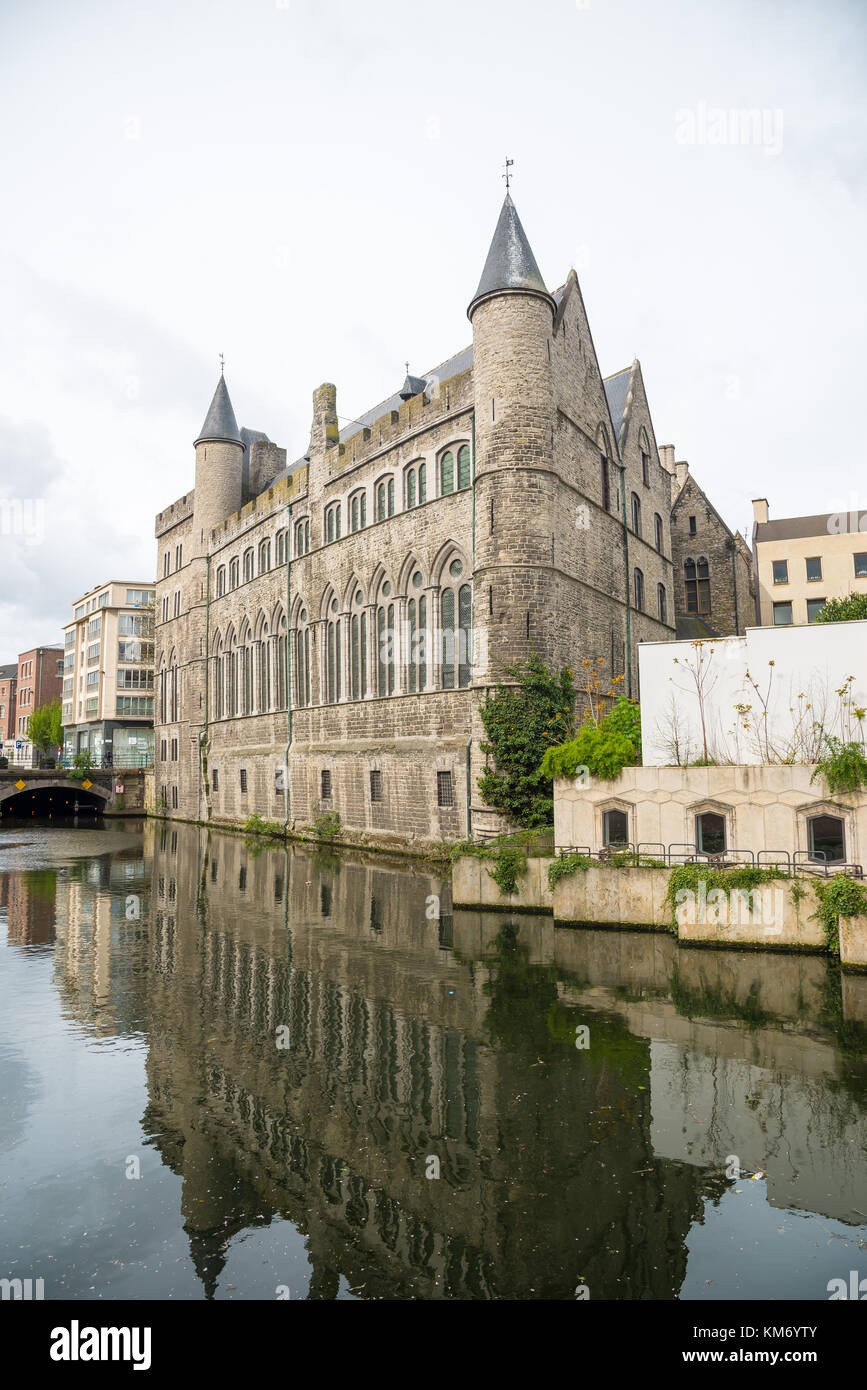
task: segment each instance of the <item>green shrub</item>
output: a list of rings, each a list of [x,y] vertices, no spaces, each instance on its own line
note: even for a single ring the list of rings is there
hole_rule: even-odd
[[[829,792],[833,795],[839,792],[856,792],[867,786],[867,762],[862,745],[856,742],[843,743],[835,737],[825,734],[825,743],[827,752],[825,757],[819,760],[810,780],[814,781],[820,776],[824,776],[828,784]]]
[[[510,895],[518,891],[518,880],[524,876],[527,869],[528,857],[527,848],[523,845],[514,843],[512,837],[505,837],[482,844],[470,842],[458,842],[451,847],[452,862],[464,855],[492,862],[494,867],[487,866],[487,872],[500,888],[502,894]]]
[[[640,708],[638,703],[621,696],[599,723],[587,722],[574,740],[548,749],[542,760],[540,771],[547,777],[574,777],[580,768],[586,767],[591,777],[601,780],[614,780],[626,766],[635,765],[640,759]]]
[[[571,670],[564,670],[557,676],[550,673],[535,654],[526,663],[504,668],[504,675],[513,683],[500,686],[482,702],[480,713],[486,737],[480,746],[483,753],[494,761],[477,780],[484,803],[503,812],[514,823],[529,828],[547,826],[553,822],[553,790],[550,777],[540,770],[540,761],[545,749],[571,736],[574,687]]]
[[[315,816],[312,826],[313,837],[318,840],[329,841],[340,840],[342,833],[340,814],[335,811],[320,813]],[[313,809],[319,813],[320,809],[317,804]]]
[[[547,875],[549,888],[553,891],[556,885],[562,878],[571,876],[578,872],[585,872],[594,861],[587,856],[577,853],[558,856],[548,867]]]
[[[867,886],[841,873],[825,881],[817,881],[815,885],[819,904],[819,917],[822,923],[826,943],[829,951],[839,955],[839,923],[841,918],[851,918],[857,916],[867,916]]]
[[[677,934],[677,922],[676,913],[678,892],[687,889],[697,894],[701,883],[705,884],[706,891],[709,895],[714,889],[751,891],[755,888],[772,881],[789,878],[783,869],[746,865],[720,870],[713,869],[708,865],[699,863],[678,865],[671,871],[665,900],[671,909],[671,930]]]
[[[867,619],[867,593],[851,593],[846,597],[828,599],[815,620],[819,623],[829,623]]]
[[[243,825],[244,832],[249,835],[257,835],[272,838],[278,838],[283,837],[284,833],[283,827],[280,822],[263,820],[258,814],[253,813]]]

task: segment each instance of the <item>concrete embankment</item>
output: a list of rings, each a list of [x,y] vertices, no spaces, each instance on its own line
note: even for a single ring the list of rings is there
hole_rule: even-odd
[[[493,861],[464,855],[454,864],[452,886],[454,907],[551,913],[556,924],[670,931],[682,944],[761,948],[766,950],[825,951],[827,946],[814,882],[805,878],[770,880],[750,890],[718,887],[719,875],[710,875],[707,884],[699,876],[693,889],[682,891],[675,906],[668,897],[671,868],[631,866],[592,865],[560,878],[552,891],[548,882],[549,858],[530,858],[514,894],[504,895],[489,873]],[[867,970],[867,917],[859,916],[839,921],[840,959],[845,968]]]

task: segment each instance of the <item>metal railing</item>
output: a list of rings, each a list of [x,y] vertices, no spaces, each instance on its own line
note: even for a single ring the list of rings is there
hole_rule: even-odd
[[[556,851],[560,858],[577,854],[602,864],[622,860],[622,856],[632,856],[638,866],[644,860],[661,861],[667,868],[685,864],[705,864],[712,869],[724,869],[748,866],[760,868],[781,868],[789,877],[798,872],[828,877],[839,874],[860,879],[864,877],[862,864],[847,861],[829,860],[825,851],[754,850],[731,848],[717,852],[699,850],[695,844],[683,843],[665,844],[661,842],[621,842],[594,850],[587,846],[563,846]]]
[[[93,771],[117,771],[147,769],[152,768],[154,764],[154,756],[152,752],[136,754],[132,753],[120,754],[109,759],[104,758],[100,761],[94,760],[92,764]],[[76,755],[69,755],[55,760],[59,768],[72,768],[76,766]]]

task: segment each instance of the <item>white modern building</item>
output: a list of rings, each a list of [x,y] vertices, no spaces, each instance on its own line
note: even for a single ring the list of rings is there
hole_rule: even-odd
[[[62,702],[65,758],[88,753],[96,766],[145,767],[153,763],[153,662],[154,656],[153,621],[154,581],[110,581],[86,593],[74,605],[73,620],[64,627],[64,660]]]

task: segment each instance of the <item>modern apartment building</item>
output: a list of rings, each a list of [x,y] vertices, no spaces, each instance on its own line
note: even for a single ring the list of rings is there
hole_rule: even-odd
[[[867,513],[836,513],[769,520],[768,499],[754,499],[753,551],[757,582],[756,617],[760,625],[803,625],[814,621],[828,599],[845,597],[850,593],[867,592]]]
[[[64,627],[63,698],[64,756],[87,752],[98,766],[148,766],[153,758],[153,581],[110,581],[88,592],[74,604],[73,620]]]

